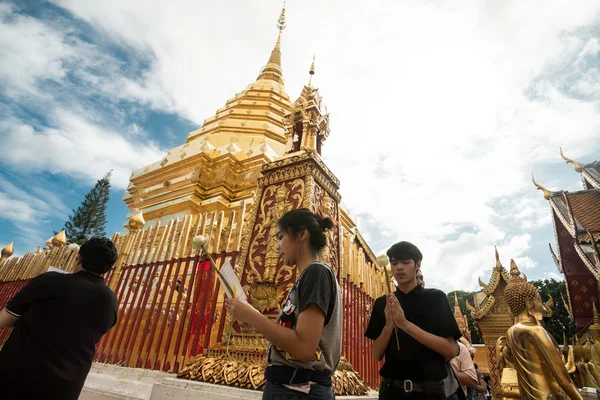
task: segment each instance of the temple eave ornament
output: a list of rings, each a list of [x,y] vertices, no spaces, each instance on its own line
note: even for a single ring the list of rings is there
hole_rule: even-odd
[[[544,187],[537,183],[534,177],[533,172],[532,174],[532,181],[535,186],[538,189],[536,190],[541,190],[543,193],[543,195],[546,200],[550,200],[552,196],[552,193]]]
[[[558,147],[560,148],[560,154],[567,164],[572,164],[575,171],[579,173],[580,173],[584,170],[583,169],[582,165],[578,162],[572,159],[565,156],[563,152],[562,147]]]

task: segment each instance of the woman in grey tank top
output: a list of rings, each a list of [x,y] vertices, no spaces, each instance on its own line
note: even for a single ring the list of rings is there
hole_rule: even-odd
[[[269,342],[267,360],[268,364],[265,374],[266,382],[262,399],[334,399],[331,384],[331,376],[335,371],[339,362],[341,351],[342,307],[340,290],[334,273],[329,266],[319,261],[319,254],[328,243],[324,232],[334,227],[330,218],[322,218],[307,209],[296,209],[287,213],[278,221],[277,234],[279,252],[285,265],[296,266],[298,270],[298,279],[290,290],[279,315],[275,321],[261,314],[245,301],[226,299],[225,303],[227,308],[238,321],[248,323],[265,336]]]

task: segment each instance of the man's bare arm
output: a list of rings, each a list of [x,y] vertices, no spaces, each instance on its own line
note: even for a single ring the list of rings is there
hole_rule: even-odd
[[[14,326],[19,319],[19,318],[11,314],[4,307],[0,313],[0,329],[10,328]]]

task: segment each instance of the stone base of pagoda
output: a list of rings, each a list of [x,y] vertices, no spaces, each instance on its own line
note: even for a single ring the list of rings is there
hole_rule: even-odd
[[[187,380],[182,379],[166,378],[154,386],[150,400],[170,400],[174,399],[197,400],[258,400],[262,399],[262,391],[251,390]],[[336,396],[336,399],[349,400],[374,400],[379,397],[374,393],[370,396]]]

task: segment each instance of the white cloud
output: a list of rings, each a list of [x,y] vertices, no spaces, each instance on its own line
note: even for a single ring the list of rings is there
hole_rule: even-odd
[[[47,237],[48,233],[41,229],[42,224],[52,217],[66,218],[68,210],[56,195],[42,188],[33,188],[23,189],[27,182],[19,182],[17,178],[13,176],[5,177],[0,175],[0,217],[13,222],[14,228],[13,232],[16,236],[10,236],[16,239],[18,244],[28,244],[22,248],[16,248],[16,254],[22,254],[25,248],[30,249],[43,244]]]
[[[545,226],[551,232],[548,205],[529,182],[532,170],[541,183],[554,181],[546,166],[561,162],[557,150],[561,144],[568,154],[583,161],[598,158],[600,119],[594,70],[587,63],[598,54],[598,38],[582,37],[590,31],[581,28],[600,23],[600,4],[596,0],[568,1],[499,2],[471,0],[453,4],[428,1],[366,3],[362,1],[288,3],[288,26],[282,38],[283,65],[288,93],[294,100],[306,80],[312,54],[317,53],[317,73],[312,81],[319,86],[331,113],[332,133],[324,148],[325,160],[341,180],[344,199],[354,214],[367,214],[360,226],[367,237],[381,236],[390,243],[407,238],[423,248],[428,281],[448,290],[475,285],[477,274],[485,275],[494,264],[492,245],[498,243],[502,257],[515,258],[524,269],[536,270],[538,262],[526,256],[535,241],[526,230]],[[149,68],[136,78],[121,74],[113,59],[104,61],[111,80],[91,66],[82,80],[105,96],[136,101],[158,109],[172,110],[199,123],[255,78],[267,58],[276,38],[275,22],[279,5],[270,1],[213,3],[174,1],[149,7],[140,1],[107,0],[102,2],[59,0],[59,4],[131,53],[137,52],[150,61]],[[94,165],[78,172],[82,174],[102,174],[113,162],[123,170],[145,162],[128,154],[137,148],[117,135],[65,111],[56,111],[57,128],[37,131],[21,126],[22,133],[43,143],[49,149],[81,147],[82,156],[56,164],[65,171],[77,171],[83,159]],[[98,150],[105,135],[128,151]],[[563,92],[567,75],[570,88],[593,99],[582,100],[569,97]],[[45,58],[49,60],[70,58],[57,50]],[[143,154],[154,159],[160,151],[151,146]],[[12,130],[11,140],[23,147],[25,142]],[[38,166],[42,162],[20,153],[20,158]],[[38,157],[47,164],[58,160],[44,153]],[[75,138],[74,132],[89,132],[90,139]],[[60,79],[61,66],[58,62],[53,75]]]
[[[111,184],[117,188],[126,188],[132,170],[156,161],[164,152],[151,142],[143,144],[129,141],[119,134],[91,123],[83,118],[64,110],[56,110],[53,114],[53,119],[57,124],[57,128],[46,128],[38,132],[31,126],[15,120],[0,121],[0,132],[4,137],[4,142],[11,151],[0,153],[0,160],[9,165],[20,165],[22,170],[38,171],[44,170],[54,174],[65,173],[87,181],[95,181],[112,169]]]
[[[59,32],[47,26],[43,23],[31,17],[13,14],[14,10],[9,4],[4,4],[0,13],[0,64],[0,87],[4,86],[10,95],[20,92],[35,92],[37,80],[58,80],[63,79],[67,72],[63,62],[74,57],[71,46],[64,42],[64,38]]]

